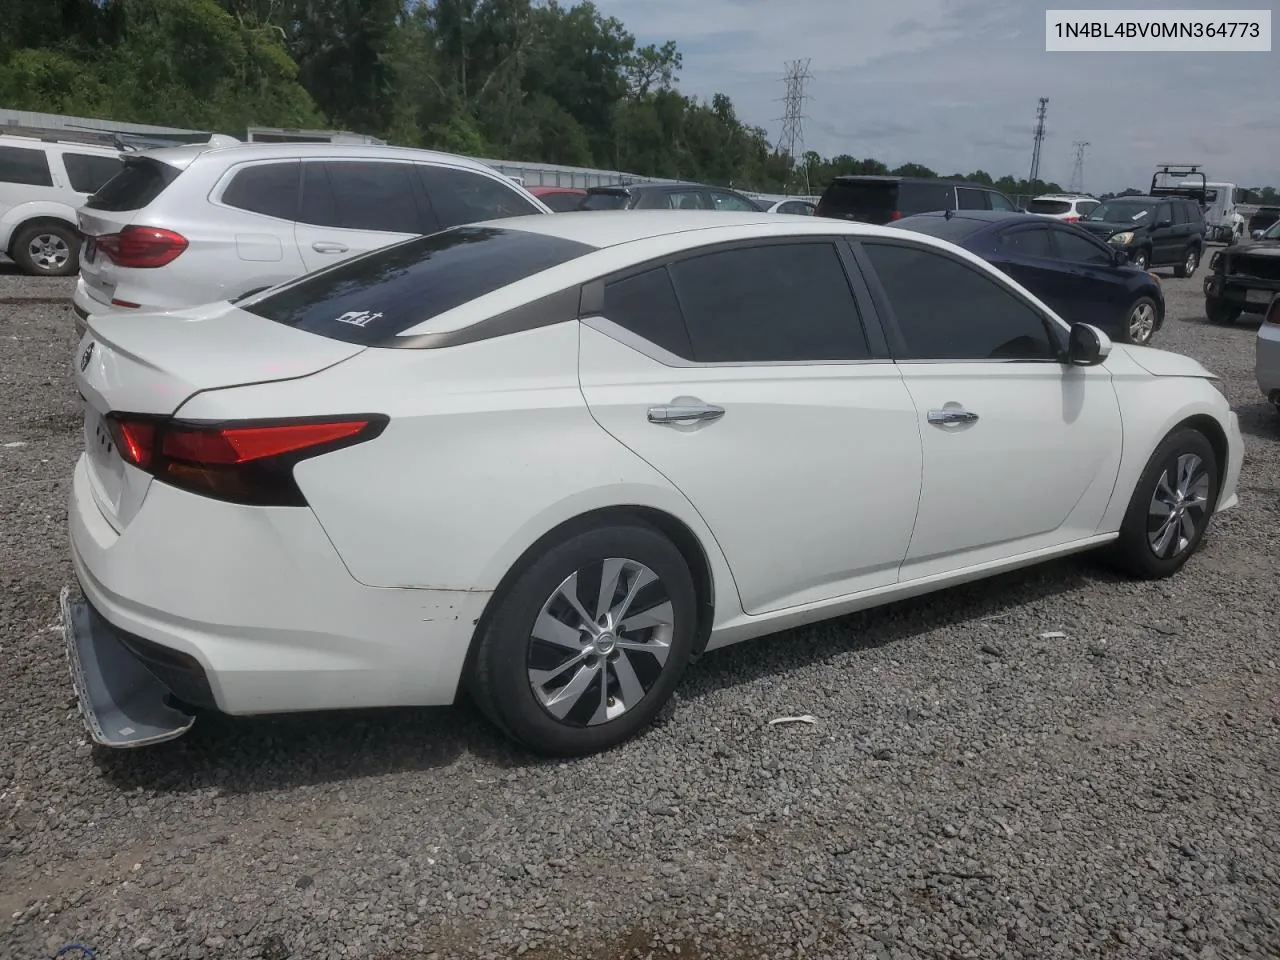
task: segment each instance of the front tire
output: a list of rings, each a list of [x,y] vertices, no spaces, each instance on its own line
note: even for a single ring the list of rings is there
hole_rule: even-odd
[[[1210,522],[1219,491],[1219,467],[1212,445],[1200,431],[1183,428],[1166,437],[1152,455],[1135,488],[1112,556],[1119,568],[1130,575],[1142,579],[1159,579],[1171,576],[1181,568],[1198,547]]]
[[[1206,297],[1205,311],[1207,319],[1211,324],[1223,326],[1233,325],[1242,313],[1241,308],[1221,299],[1213,297]]]
[[[1193,247],[1188,249],[1182,263],[1175,267],[1175,277],[1180,278],[1187,278],[1192,276],[1197,268],[1200,260],[1200,254],[1199,250]]]
[[[1150,298],[1140,297],[1131,307],[1126,319],[1125,331],[1125,341],[1132,344],[1145,345],[1149,343],[1156,329],[1157,319],[1156,305]]]
[[[597,528],[571,537],[545,551],[499,592],[479,638],[468,686],[479,708],[506,734],[536,752],[556,756],[576,756],[602,751],[626,740],[648,724],[670,698],[690,658],[697,629],[697,596],[691,572],[677,548],[657,530],[637,522]]]
[[[1150,261],[1150,254],[1145,250],[1138,250],[1130,257],[1130,263],[1139,269],[1144,271],[1148,269]]]
[[[69,225],[49,222],[22,228],[14,238],[12,246],[12,257],[22,271],[27,275],[52,277],[72,275],[78,271],[81,239],[77,231]]]

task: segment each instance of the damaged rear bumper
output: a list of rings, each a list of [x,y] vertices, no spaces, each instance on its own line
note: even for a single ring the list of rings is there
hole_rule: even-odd
[[[95,743],[114,748],[144,747],[180,737],[192,727],[195,717],[173,704],[174,693],[144,661],[143,656],[156,657],[163,661],[167,652],[148,651],[149,644],[110,625],[84,598],[73,598],[70,587],[64,587],[60,599],[65,646],[72,680],[84,724]],[[180,675],[191,668],[175,657],[167,668],[162,661],[160,671],[178,670]],[[198,678],[190,676],[188,684],[197,695],[203,678],[202,671]]]

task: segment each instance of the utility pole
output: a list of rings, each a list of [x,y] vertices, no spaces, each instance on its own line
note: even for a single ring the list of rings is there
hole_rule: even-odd
[[[1030,172],[1028,177],[1029,185],[1039,179],[1039,172],[1042,143],[1045,135],[1045,118],[1047,110],[1048,98],[1042,97],[1038,99],[1037,118],[1037,123],[1034,134],[1034,144]]]
[[[1083,193],[1083,166],[1085,149],[1091,144],[1087,141],[1075,141],[1073,145],[1074,153],[1074,163],[1070,182],[1069,191],[1073,193]]]
[[[784,115],[781,119],[782,129],[779,141],[779,150],[792,159],[793,167],[803,164],[804,187],[805,196],[810,193],[807,164],[804,164],[804,139],[803,135],[804,105],[810,98],[806,91],[807,83],[813,79],[809,69],[810,59],[791,61],[787,63],[784,78],[786,91],[782,101],[784,105]]]

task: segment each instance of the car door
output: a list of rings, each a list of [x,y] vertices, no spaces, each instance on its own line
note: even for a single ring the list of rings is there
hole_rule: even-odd
[[[0,142],[0,217],[10,209],[24,203],[40,201],[67,203],[73,202],[61,184],[55,181],[47,151],[39,147],[14,146]]]
[[[894,584],[909,542],[919,495],[921,458],[915,408],[878,332],[856,300],[846,273],[848,250],[830,238],[815,237],[712,248],[615,277],[604,283],[597,309],[582,322],[579,377],[586,401],[600,425],[679,488],[706,522],[728,560],[745,612],[756,614]]]
[[[1105,365],[1082,367],[1061,363],[1067,336],[996,274],[937,247],[897,240],[868,240],[855,245],[905,382],[915,402],[924,456],[919,512],[901,575],[903,582],[1023,556],[1094,536],[1110,499],[1121,455],[1121,424],[1117,398]]]
[[[1026,288],[1056,311],[1069,310],[1073,305],[1070,279],[1064,274],[1051,240],[1047,224],[1035,223],[1014,226],[998,232],[995,242],[995,252],[988,257],[990,263]]]
[[[406,161],[326,159],[303,161],[302,199],[294,232],[297,248],[309,273],[352,256],[435,230],[435,222],[429,210],[424,210],[424,199],[412,164]]]
[[[1049,228],[1062,271],[1069,287],[1069,309],[1060,309],[1057,304],[1049,303],[1061,317],[1069,322],[1095,323],[1112,337],[1122,335],[1129,305],[1127,287],[1133,273],[1116,265],[1114,249],[1077,229],[1052,224]]]
[[[1156,206],[1150,232],[1152,250],[1151,265],[1167,265],[1181,260],[1182,244],[1176,234],[1173,204],[1168,201],[1163,201]]]

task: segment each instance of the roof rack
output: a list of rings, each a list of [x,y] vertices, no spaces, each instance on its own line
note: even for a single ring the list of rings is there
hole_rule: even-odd
[[[123,152],[129,152],[158,147],[175,146],[192,141],[190,137],[146,135],[76,126],[56,127],[42,127],[5,123],[0,123],[0,133],[34,139],[50,143],[64,143],[103,146]],[[203,139],[208,137],[204,134],[199,134]]]
[[[1196,200],[1201,205],[1206,204],[1207,188],[1207,179],[1199,163],[1167,163],[1158,164],[1155,172],[1152,177],[1149,195],[1158,197],[1167,196],[1183,197]],[[1187,186],[1181,182],[1190,178],[1198,178],[1200,186]]]

